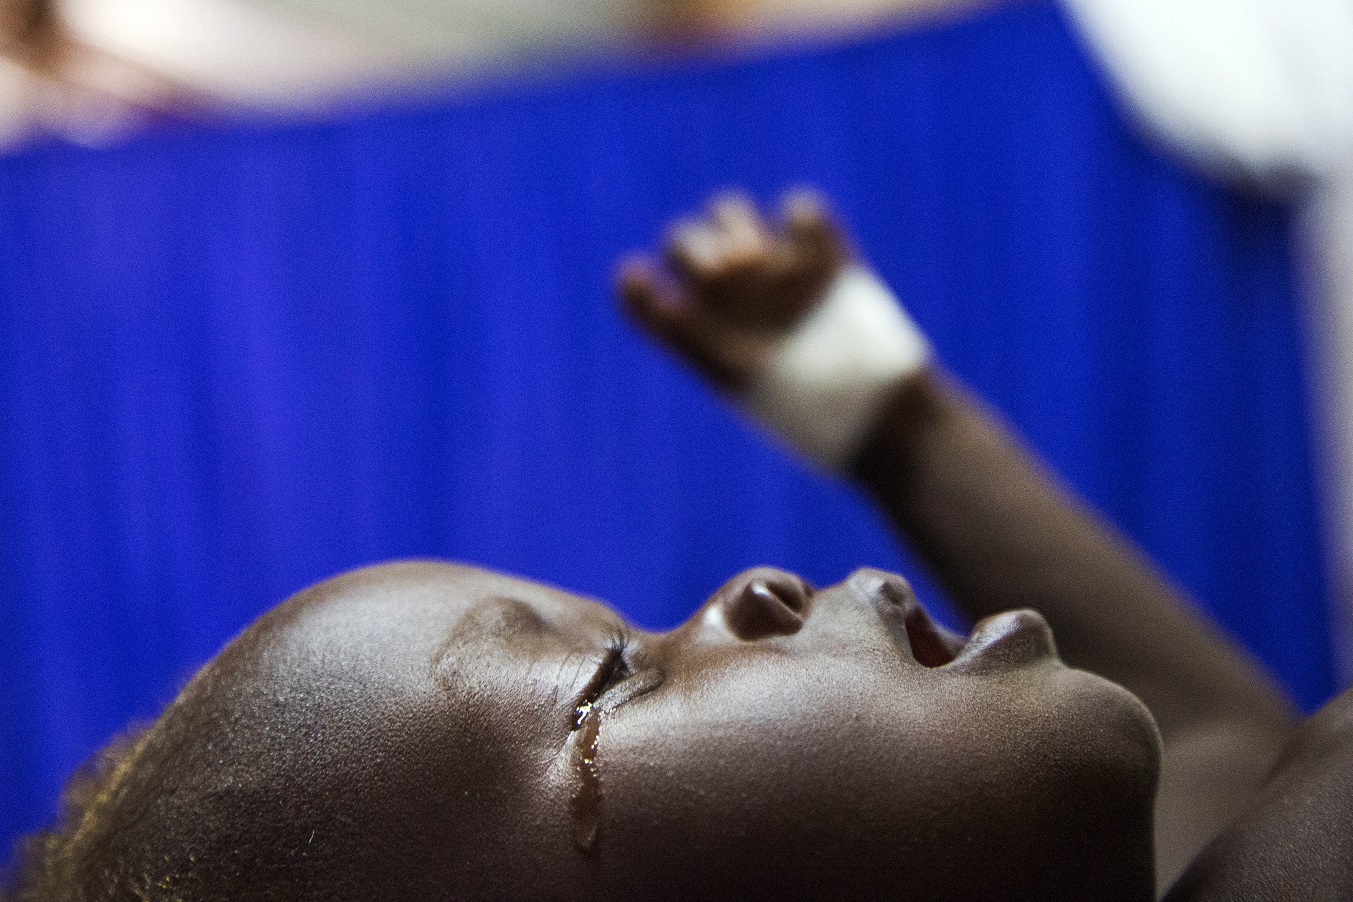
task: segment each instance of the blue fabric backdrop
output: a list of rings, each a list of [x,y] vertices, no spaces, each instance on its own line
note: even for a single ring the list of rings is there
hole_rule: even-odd
[[[915,574],[859,497],[801,470],[623,325],[609,297],[609,267],[621,251],[653,241],[665,221],[721,185],[744,185],[764,200],[791,183],[815,183],[835,197],[867,255],[908,300],[947,362],[1019,425],[1035,446],[1269,663],[1308,708],[1333,691],[1286,215],[1280,209],[1224,192],[1150,151],[1129,131],[1053,5],[1034,3],[935,30],[824,50],[794,49],[743,62],[597,68],[550,81],[501,86],[465,99],[304,126],[255,125],[159,132],[106,151],[49,145],[0,162],[0,842],[46,819],[65,775],[130,718],[150,718],[198,665],[257,614],[310,581],[393,556],[434,555],[479,562],[608,597],[644,625],[673,625],[731,573],[770,562],[826,583],[864,562]]]

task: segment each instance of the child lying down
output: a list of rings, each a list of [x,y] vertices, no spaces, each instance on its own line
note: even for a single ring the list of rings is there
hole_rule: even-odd
[[[152,725],[111,748],[67,789],[63,817],[22,849],[13,900],[874,899],[951,900],[1148,900],[1167,888],[1169,900],[1330,899],[1353,895],[1353,694],[1300,725],[1278,685],[1103,521],[1050,476],[987,410],[945,374],[907,312],[854,254],[819,200],[799,194],[774,222],[734,195],[673,226],[660,260],[635,258],[620,268],[623,305],[642,327],[809,458],[866,489],[975,624],[966,638],[935,625],[901,576],[862,568],[837,585],[814,587],[792,573],[761,567],[731,577],[679,628],[662,634],[632,629],[606,603],[460,563],[400,562],[353,571],[307,589],[265,614],[206,665]]]

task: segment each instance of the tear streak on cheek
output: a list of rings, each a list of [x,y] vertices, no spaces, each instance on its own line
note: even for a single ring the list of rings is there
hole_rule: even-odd
[[[599,829],[601,790],[597,761],[597,757],[601,711],[589,710],[582,718],[577,728],[572,731],[568,740],[566,774],[569,808],[573,823],[573,836],[575,844],[580,850],[589,851],[595,846]]]

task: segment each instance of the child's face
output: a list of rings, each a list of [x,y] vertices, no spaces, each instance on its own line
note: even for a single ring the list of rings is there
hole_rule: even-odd
[[[866,570],[835,586],[804,594],[796,577],[767,569],[735,577],[681,627],[666,634],[636,632],[623,652],[615,644],[622,621],[603,604],[541,585],[480,570],[436,564],[399,564],[347,574],[296,596],[264,618],[199,675],[175,706],[200,726],[173,783],[202,802],[197,817],[230,833],[252,830],[247,804],[270,806],[256,871],[294,867],[340,879],[335,893],[430,898],[858,897],[865,893],[935,899],[1084,897],[1088,882],[1114,881],[1097,899],[1151,892],[1150,823],[1159,741],[1146,709],[1123,688],[1061,663],[1040,617],[996,619],[963,646],[929,628],[901,578]],[[751,596],[753,578],[789,602],[790,614]]]

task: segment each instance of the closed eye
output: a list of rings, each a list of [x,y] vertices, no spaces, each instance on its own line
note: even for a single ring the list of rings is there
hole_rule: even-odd
[[[586,685],[575,705],[573,724],[574,729],[579,728],[593,709],[600,697],[610,688],[630,675],[631,671],[625,656],[631,645],[629,634],[620,630],[610,640],[593,676]]]
[[[663,682],[663,674],[655,668],[646,666],[631,633],[621,628],[611,638],[593,676],[577,700],[573,713],[572,728],[578,730],[593,712],[611,711],[623,704],[656,688]]]

